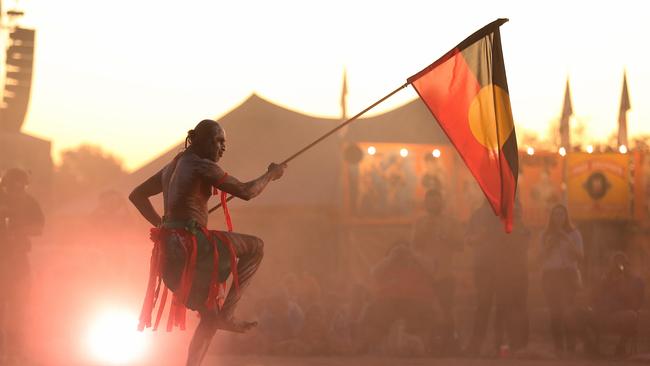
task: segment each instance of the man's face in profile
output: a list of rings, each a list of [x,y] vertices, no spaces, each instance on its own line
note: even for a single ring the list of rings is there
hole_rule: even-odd
[[[218,162],[226,151],[226,138],[225,131],[220,126],[216,125],[211,129],[210,135],[205,139],[201,147],[202,154],[207,158],[215,162]]]

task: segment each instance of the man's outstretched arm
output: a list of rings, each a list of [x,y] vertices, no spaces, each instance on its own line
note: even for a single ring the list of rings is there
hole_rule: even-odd
[[[156,211],[148,197],[156,195],[162,192],[162,170],[161,170],[134,189],[129,196],[130,200],[147,221],[148,221],[154,226],[159,226],[162,220],[160,216]]]
[[[234,177],[230,176],[225,177],[222,181],[218,183],[217,188],[239,198],[247,201],[259,195],[263,191],[270,181],[279,179],[283,175],[286,165],[282,165],[273,163],[269,165],[267,172],[256,179],[248,182],[241,182]]]

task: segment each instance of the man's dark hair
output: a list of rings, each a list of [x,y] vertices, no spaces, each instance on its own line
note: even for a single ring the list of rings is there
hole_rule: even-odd
[[[211,133],[215,127],[222,128],[215,120],[206,119],[201,121],[196,125],[194,129],[189,130],[185,142],[185,148],[191,145],[200,139],[203,139]]]

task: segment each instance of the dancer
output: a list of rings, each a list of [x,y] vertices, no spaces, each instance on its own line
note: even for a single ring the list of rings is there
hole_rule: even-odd
[[[201,320],[190,343],[186,365],[200,365],[217,329],[239,332],[245,332],[255,326],[255,322],[237,320],[234,316],[236,304],[259,266],[263,255],[263,241],[256,237],[232,232],[225,199],[227,193],[248,201],[260,194],[270,182],[281,178],[287,165],[270,164],[267,171],[257,179],[244,183],[224,172],[217,163],[226,150],[226,135],[222,127],[214,120],[203,120],[194,129],[189,131],[186,140],[186,149],[178,154],[168,165],[134,189],[129,198],[144,217],[156,228],[151,230],[154,247],[151,263],[151,273],[140,321],[140,329],[152,326],[151,315],[156,302],[160,296],[160,303],[153,329],[157,328],[167,295],[166,288],[161,289],[161,280],[173,293],[167,329],[171,330],[174,325],[184,328],[186,308],[199,312]],[[223,191],[221,195],[229,232],[207,230],[208,212],[207,201],[216,189]],[[164,216],[159,216],[148,198],[163,192]],[[233,279],[229,292],[224,296],[225,282],[231,272]]]

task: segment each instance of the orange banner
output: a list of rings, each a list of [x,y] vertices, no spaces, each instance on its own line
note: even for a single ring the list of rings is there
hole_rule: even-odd
[[[344,191],[346,214],[348,218],[367,223],[408,223],[422,210],[424,193],[428,189],[439,189],[442,193],[448,213],[464,223],[484,200],[484,194],[452,146],[363,142],[357,144],[360,156],[359,161],[344,164]],[[562,177],[563,163],[567,164],[567,187],[568,203],[572,218],[579,220],[613,220],[632,219],[638,222],[650,224],[650,156],[637,152],[629,154],[607,153],[592,154],[582,153],[572,153],[564,158],[554,152],[536,152],[532,155],[520,153],[519,177],[516,197],[522,204],[524,225],[531,227],[542,227],[547,224],[549,212],[553,205],[562,202]],[[634,161],[634,172],[629,166]]]
[[[634,219],[644,225],[650,225],[650,155],[639,151],[635,151],[633,156],[634,162]]]
[[[526,225],[540,227],[547,224],[549,212],[554,205],[562,201],[562,192],[561,188],[562,180],[562,158],[557,153],[545,152],[537,152],[533,155],[521,154],[517,196],[522,205],[523,213],[523,220]]]
[[[344,168],[346,210],[349,217],[364,219],[401,220],[411,220],[423,205],[424,193],[429,189],[436,189],[441,192],[446,203],[448,211],[455,213],[456,209],[454,179],[456,167],[453,147],[415,144],[380,143],[364,142],[356,144],[362,153],[361,160],[353,163],[347,162]]]

